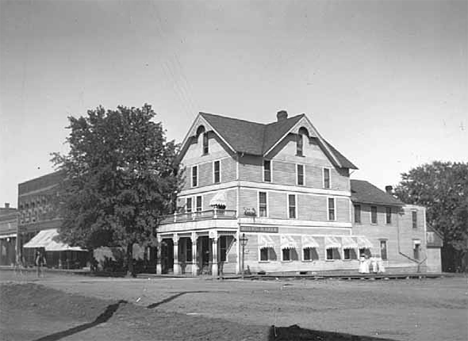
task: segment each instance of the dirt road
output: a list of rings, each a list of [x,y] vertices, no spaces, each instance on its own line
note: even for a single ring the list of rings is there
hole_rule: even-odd
[[[102,278],[57,275],[47,274],[46,278],[36,279],[31,275],[16,276],[2,272],[2,286],[14,290],[11,283],[23,283],[21,295],[29,297],[22,306],[17,306],[14,318],[4,311],[3,304],[6,300],[2,296],[2,334],[16,323],[39,320],[43,323],[50,323],[47,333],[38,335],[31,331],[31,339],[91,323],[101,313],[114,304],[116,310],[108,320],[58,339],[62,340],[183,340],[262,340],[271,339],[271,326],[284,327],[294,325],[307,329],[397,340],[468,340],[467,320],[468,316],[468,287],[466,278],[449,278],[417,280],[371,281],[306,280],[292,281],[215,281],[195,278],[181,279],[152,278],[146,279]],[[44,302],[40,302],[44,309],[62,317],[62,325],[57,325],[40,315],[28,316],[36,310],[26,304],[35,294],[26,294],[35,290],[31,283],[43,285],[43,290],[51,290]],[[60,306],[69,307],[74,295],[85,296],[76,300],[74,312],[60,312]],[[46,302],[54,301],[56,294],[55,303],[47,306]]]

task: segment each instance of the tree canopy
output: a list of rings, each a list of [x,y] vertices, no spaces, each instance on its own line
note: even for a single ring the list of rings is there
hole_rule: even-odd
[[[430,164],[426,164],[410,170],[409,173],[402,173],[402,180],[395,190],[396,196],[405,203],[411,204],[424,205],[427,209],[427,224],[443,234],[444,242],[444,248],[452,251],[456,253],[455,257],[451,257],[453,262],[461,261],[468,250],[468,163],[457,163],[436,161]],[[466,267],[465,263],[447,265],[453,270],[459,267]]]
[[[102,246],[120,246],[126,248],[129,271],[133,272],[132,263],[132,254],[133,244],[147,245],[154,240],[158,218],[172,210],[178,189],[180,177],[176,160],[177,146],[173,141],[167,141],[162,125],[153,121],[156,115],[150,105],[145,104],[142,108],[129,108],[121,106],[114,110],[105,110],[102,106],[88,112],[86,117],[69,117],[70,134],[66,141],[71,149],[66,156],[54,152],[52,161],[66,175],[60,190],[60,212],[63,222],[60,232],[60,238],[71,245],[92,249]]]

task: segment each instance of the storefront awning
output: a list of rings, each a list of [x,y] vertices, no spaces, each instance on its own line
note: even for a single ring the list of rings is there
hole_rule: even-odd
[[[358,236],[357,239],[358,248],[364,248],[369,249],[373,248],[373,245],[366,237],[362,236]]]
[[[78,247],[71,247],[64,243],[53,240],[58,234],[57,229],[50,229],[48,230],[43,230],[41,231],[27,243],[22,247],[27,248],[45,248],[46,251],[87,251]]]
[[[288,235],[281,235],[281,249],[288,249],[297,248],[297,244],[292,236]]]
[[[308,248],[318,248],[319,246],[318,242],[311,236],[309,236],[305,235],[307,236],[302,236],[302,247],[303,249]]]
[[[15,238],[17,236],[16,233],[11,234],[1,235],[0,234],[0,239]]]
[[[211,200],[209,205],[212,207],[224,207],[224,209],[227,205],[227,203],[225,191],[219,191],[221,192],[217,192],[216,194]]]
[[[356,249],[358,248],[358,244],[350,237],[346,236],[343,236],[342,239],[342,248],[345,249]]]
[[[325,239],[325,245],[326,249],[335,248],[341,248],[341,244],[335,237],[331,236],[326,236]]]
[[[259,234],[258,239],[259,248],[274,248],[275,244],[271,237],[268,235],[260,235]]]

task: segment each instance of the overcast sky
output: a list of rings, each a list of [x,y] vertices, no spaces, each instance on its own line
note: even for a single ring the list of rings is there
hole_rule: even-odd
[[[0,101],[0,205],[7,201],[17,207],[17,184],[52,171],[50,152],[66,152],[68,116],[80,116],[100,105],[113,109],[118,105],[135,106],[151,103],[170,138],[180,142],[199,111],[208,112],[265,123],[275,121],[277,110],[286,109],[290,116],[305,113],[322,135],[359,168],[351,178],[368,180],[381,188],[388,184],[398,184],[401,173],[434,160],[468,162],[468,1],[143,1],[0,1]]]

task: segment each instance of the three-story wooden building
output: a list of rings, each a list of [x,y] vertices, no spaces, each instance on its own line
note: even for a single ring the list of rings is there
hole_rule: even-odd
[[[423,208],[418,209],[420,228],[407,231],[411,226],[404,218],[405,205],[390,195],[365,182],[355,182],[356,188],[353,194],[350,170],[358,168],[322,137],[307,117],[303,114],[288,118],[287,111],[279,111],[275,123],[262,124],[205,113],[199,113],[182,144],[180,157],[185,170],[185,183],[178,197],[178,210],[173,215],[165,217],[158,226],[159,255],[157,273],[186,273],[197,274],[239,273],[241,269],[241,246],[239,241],[242,235],[248,240],[245,246],[245,268],[252,272],[309,272],[335,270],[357,270],[359,253],[377,254],[383,258],[386,266],[394,266],[403,270],[421,266],[425,251],[425,225]],[[372,217],[382,215],[393,219],[390,224],[356,222],[358,205],[361,214],[369,212]],[[405,253],[408,246],[418,245],[419,259]],[[378,191],[369,197],[365,183]]]

